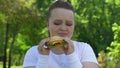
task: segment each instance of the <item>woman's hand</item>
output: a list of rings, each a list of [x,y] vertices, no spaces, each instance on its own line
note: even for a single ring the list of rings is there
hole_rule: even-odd
[[[63,54],[63,53],[67,55],[68,55],[74,52],[74,46],[72,42],[69,38],[63,38],[65,42],[66,40],[67,44],[62,46],[56,47],[51,49],[53,53],[58,54]]]
[[[64,39],[67,43],[64,47],[63,49],[65,54],[68,55],[74,52],[74,45],[72,41],[68,38],[64,38]]]
[[[45,55],[49,55],[50,49],[46,47],[45,48],[45,43],[49,41],[49,38],[45,38],[47,39],[43,39],[39,44],[38,49],[40,54]]]

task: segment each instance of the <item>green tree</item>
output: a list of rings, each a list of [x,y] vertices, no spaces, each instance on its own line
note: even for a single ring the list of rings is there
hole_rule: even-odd
[[[114,22],[112,29],[114,33],[114,40],[111,44],[110,47],[107,47],[107,50],[109,50],[108,55],[113,58],[113,62],[114,60],[118,66],[118,63],[120,63],[120,25],[119,25],[115,23]],[[117,68],[117,67],[116,66],[116,68]]]
[[[4,28],[0,29],[0,34],[2,37],[0,39],[4,40],[3,41],[0,40],[1,43],[2,41],[1,45],[2,47],[4,44],[4,51],[3,53],[1,50],[1,56],[4,56],[5,57],[3,63],[4,63],[3,67],[6,68],[6,64],[7,60],[8,59],[9,60],[8,67],[9,68],[10,68],[11,62],[12,60],[12,64],[16,64],[18,65],[22,64],[22,60],[20,63],[18,60],[22,58],[23,60],[23,57],[25,53],[28,48],[29,47],[36,43],[40,42],[39,41],[38,39],[40,39],[45,36],[47,35],[45,34],[43,34],[46,29],[42,29],[44,28],[44,21],[42,21],[43,19],[43,14],[39,13],[38,14],[38,9],[37,11],[34,4],[32,4],[36,1],[34,0],[28,1],[24,0],[20,1],[18,0],[14,1],[10,0],[1,0],[0,3],[1,7],[0,5],[0,26]],[[21,39],[21,40],[23,42],[21,42],[17,41],[17,39]],[[18,59],[17,61],[17,62],[14,63],[14,59],[15,60]],[[22,38],[20,38],[18,34],[20,34]],[[21,45],[21,43],[25,43],[25,45]],[[5,43],[4,39],[7,41]],[[1,46],[0,48],[1,49],[3,49]],[[16,58],[16,57],[20,57],[21,58]],[[38,35],[42,35],[41,37]],[[26,39],[24,40],[22,40],[22,39]],[[8,30],[5,30],[6,29]],[[5,35],[6,33],[6,36]],[[6,37],[6,40],[5,38]],[[9,58],[6,57],[9,56],[7,57]]]
[[[76,26],[75,30],[74,39],[81,41],[83,41],[89,43],[93,48],[96,54],[96,55],[102,50],[106,50],[106,47],[110,45],[110,44],[113,40],[112,24],[116,22],[117,23],[119,23],[120,9],[120,2],[117,2],[120,0],[83,0],[85,1],[81,0],[71,0],[71,3],[74,5],[75,9]]]

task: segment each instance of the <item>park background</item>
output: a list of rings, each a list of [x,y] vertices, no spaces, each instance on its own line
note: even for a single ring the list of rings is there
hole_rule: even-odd
[[[38,44],[39,43],[41,39],[48,37],[48,31],[46,27],[46,18],[48,9],[51,4],[57,0],[0,0],[0,68],[22,68],[23,59],[27,50],[31,47]],[[74,6],[75,10],[75,19],[76,25],[74,34],[72,39],[75,40],[88,43],[91,45],[98,59],[99,64],[100,68],[120,68],[119,66],[120,64],[120,0],[64,0],[69,2]]]

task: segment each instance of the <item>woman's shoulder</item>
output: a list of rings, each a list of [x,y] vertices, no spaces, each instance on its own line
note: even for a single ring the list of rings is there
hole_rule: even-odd
[[[32,47],[28,49],[27,54],[38,54],[38,46],[36,45],[34,46],[32,46]]]
[[[33,46],[32,47],[27,50],[29,51],[36,51],[38,47],[37,45]]]
[[[36,45],[33,46],[29,49],[33,50],[38,48],[38,46]]]
[[[89,46],[91,45],[85,42],[73,41],[73,42],[75,45],[85,47],[85,46]]]
[[[37,50],[38,46],[32,46],[32,47],[28,49],[24,59],[23,66],[23,67],[27,66],[31,66],[32,64],[32,66],[36,65],[38,58],[38,48]]]
[[[91,49],[92,49],[91,45],[85,42],[83,42],[73,41],[75,47],[82,50]]]

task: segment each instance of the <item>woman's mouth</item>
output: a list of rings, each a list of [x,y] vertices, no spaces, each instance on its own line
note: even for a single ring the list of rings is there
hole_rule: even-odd
[[[66,37],[67,35],[67,33],[58,33],[58,35],[62,37]]]

